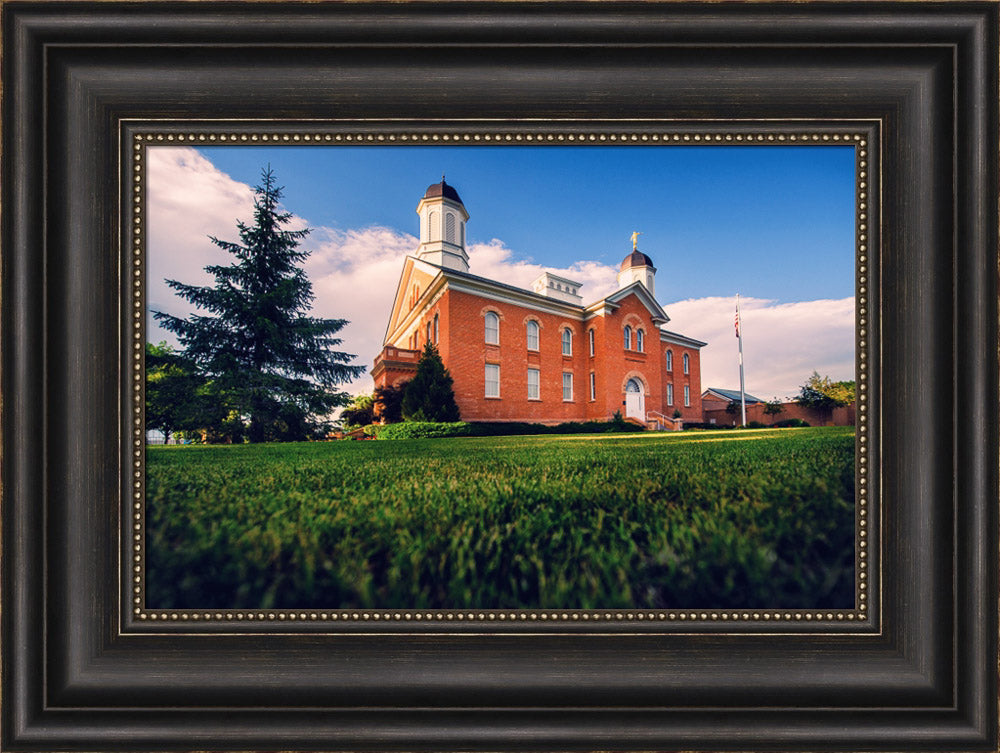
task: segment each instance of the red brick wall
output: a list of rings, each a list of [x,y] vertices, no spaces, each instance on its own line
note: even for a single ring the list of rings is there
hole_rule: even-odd
[[[855,425],[855,403],[841,408],[836,408],[829,412],[812,410],[793,402],[783,402],[783,412],[776,415],[764,414],[764,404],[747,405],[747,422],[754,421],[769,425],[791,419],[801,419],[813,426],[838,426]],[[723,408],[713,410],[705,409],[703,422],[710,423],[713,418],[719,426],[736,426],[740,420],[739,412],[730,415]]]
[[[648,311],[634,295],[623,300],[618,310],[606,316],[595,316],[585,322],[576,317],[545,313],[524,307],[447,289],[419,318],[415,336],[403,337],[398,347],[422,349],[426,341],[427,326],[438,315],[438,349],[453,378],[455,395],[463,420],[497,420],[557,423],[562,421],[607,420],[619,409],[624,414],[624,385],[629,378],[636,377],[644,386],[646,411],[671,416],[676,408],[688,420],[702,420],[699,350],[662,342]],[[488,362],[500,365],[500,398],[485,398],[485,367]],[[500,316],[500,346],[485,343],[485,313],[491,310]],[[527,350],[527,320],[534,319],[539,325],[539,351]],[[539,369],[539,400],[528,399],[527,368]],[[573,400],[563,401],[562,373],[573,373]],[[572,355],[563,357],[561,333],[567,326],[572,333]],[[632,348],[624,349],[624,325],[632,325]],[[674,360],[672,373],[665,369],[665,349],[673,349]],[[644,351],[637,351],[635,333],[640,327],[644,333]],[[674,383],[674,405],[667,405],[667,382]],[[683,385],[690,386],[691,406],[683,405]],[[594,329],[595,355],[590,357],[588,332]],[[590,372],[595,375],[596,397],[590,401]],[[399,374],[386,372],[377,381],[391,383]],[[688,353],[690,360],[689,374],[682,373],[683,354]]]
[[[456,400],[464,420],[497,420],[555,422],[585,419],[588,397],[585,333],[580,321],[455,291],[446,291],[443,300],[448,312],[447,356],[442,349],[442,356],[453,377]],[[487,363],[500,365],[500,398],[485,398],[485,367]],[[500,316],[499,345],[485,344],[485,313],[491,310]],[[539,400],[528,400],[527,371],[528,367],[540,369]],[[526,325],[529,318],[539,323],[539,351],[528,351]],[[565,402],[562,395],[562,375],[564,371],[574,374],[573,401]],[[568,326],[572,333],[572,356],[563,356],[561,352],[561,330]]]

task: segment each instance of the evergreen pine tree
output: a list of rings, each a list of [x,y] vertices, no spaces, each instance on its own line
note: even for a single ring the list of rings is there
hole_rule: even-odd
[[[262,184],[255,187],[254,224],[237,223],[240,239],[236,244],[211,237],[212,242],[236,258],[230,265],[210,265],[204,269],[216,278],[214,285],[202,287],[167,279],[168,285],[206,314],[193,314],[186,319],[155,311],[153,316],[178,336],[186,357],[191,359],[248,422],[247,435],[251,442],[303,439],[326,428],[325,417],[334,407],[348,403],[349,395],[333,388],[363,373],[364,367],[349,365],[355,356],[332,350],[342,342],[334,336],[347,322],[341,319],[320,319],[307,316],[314,298],[311,284],[300,265],[309,255],[298,246],[309,230],[284,230],[292,215],[278,210],[282,190],[269,167],[262,171]]]
[[[436,347],[429,341],[425,346],[417,367],[417,372],[413,379],[405,384],[402,402],[402,415],[404,419],[412,421],[449,422],[458,421],[460,417],[459,410],[454,398],[453,381],[448,371],[444,366]]]

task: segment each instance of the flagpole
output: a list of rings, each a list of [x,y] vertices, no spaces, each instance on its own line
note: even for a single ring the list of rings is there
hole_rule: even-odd
[[[744,378],[744,371],[742,341],[742,334],[740,330],[740,297],[737,293],[736,312],[736,332],[738,340],[740,380],[741,410],[741,425],[746,427],[746,408]]]

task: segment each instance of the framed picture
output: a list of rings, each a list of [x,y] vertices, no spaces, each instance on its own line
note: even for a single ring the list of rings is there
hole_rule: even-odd
[[[3,6],[3,748],[10,750],[998,750],[997,4],[8,3]],[[761,346],[772,382],[757,397],[749,385],[705,381],[732,373],[764,296],[708,304],[703,279],[774,281],[828,306],[797,310],[818,382],[780,381],[782,334]],[[256,237],[278,249],[252,283],[264,291],[289,290],[287,314],[329,346],[347,346],[323,377],[288,365],[307,351],[283,350],[281,366],[256,371],[232,348],[204,348],[210,327],[251,334],[258,300],[232,301]],[[854,391],[814,428],[769,428],[810,387]],[[447,366],[456,414],[436,414],[410,385]],[[727,232],[712,250],[668,249],[663,223]],[[800,473],[795,492],[776,489],[777,456],[820,459],[830,478]],[[350,442],[434,428],[492,436]],[[505,521],[538,550],[482,545]],[[728,341],[729,372],[713,370],[714,315]],[[338,397],[323,409],[294,412],[312,400],[303,373]],[[729,192],[699,193],[706,176],[743,176]],[[736,504],[773,504],[772,530]],[[399,390],[407,420],[394,425],[385,391]],[[256,401],[263,373],[284,404]],[[186,396],[160,407],[163,378]],[[377,218],[400,203],[412,223]],[[596,537],[609,514],[623,536]],[[823,175],[842,182],[808,201]],[[350,214],[324,218],[335,194]],[[450,481],[429,491],[422,468]],[[708,483],[758,483],[737,494]],[[767,540],[797,531],[798,548]],[[377,495],[378,473],[399,470]]]

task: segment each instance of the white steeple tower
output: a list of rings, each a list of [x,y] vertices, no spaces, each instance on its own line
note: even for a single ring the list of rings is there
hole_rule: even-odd
[[[469,271],[468,256],[465,249],[466,237],[465,226],[469,216],[456,190],[446,183],[442,175],[442,182],[430,185],[415,209],[420,218],[420,244],[417,251],[417,257],[435,265],[464,272]]]
[[[650,257],[638,250],[636,246],[636,232],[633,236],[633,251],[622,261],[618,275],[619,290],[635,282],[639,282],[645,286],[651,295],[655,296],[655,276],[656,270]]]

